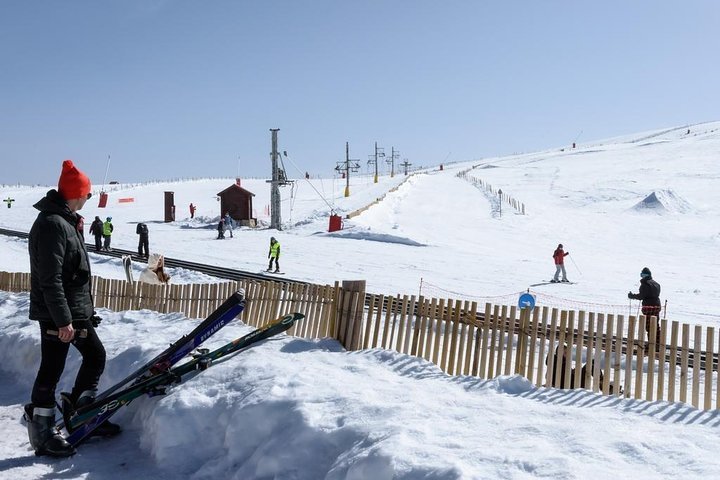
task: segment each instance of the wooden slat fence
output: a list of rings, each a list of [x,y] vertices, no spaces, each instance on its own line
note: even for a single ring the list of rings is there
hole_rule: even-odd
[[[162,313],[179,312],[189,318],[206,318],[234,292],[240,288],[244,289],[246,294],[246,307],[239,318],[248,325],[256,326],[293,311],[300,311],[307,317],[289,331],[291,335],[308,338],[318,338],[332,336],[330,330],[336,313],[333,308],[337,287],[271,281],[237,281],[209,284],[186,284],[154,285],[137,282],[130,284],[124,280],[108,279],[94,276],[92,280],[92,292],[96,306],[116,311],[148,309]],[[12,292],[26,292],[30,290],[30,273],[0,272],[0,290]]]
[[[646,317],[605,315],[582,311],[562,311],[545,307],[519,310],[515,307],[487,304],[482,308],[468,301],[407,296],[368,295],[360,329],[357,335],[343,344],[350,350],[377,348],[391,349],[431,361],[448,374],[493,378],[499,375],[520,374],[537,386],[550,386],[555,364],[555,386],[584,385],[590,390],[604,394],[646,400],[681,401],[703,410],[720,408],[720,385],[717,380],[717,361],[712,361],[719,349],[720,336],[716,337],[714,327],[692,326],[662,319],[658,337],[654,317],[650,322],[650,332],[646,331]],[[562,377],[561,362],[555,362],[556,354],[562,357],[565,343],[568,349],[568,367]]]
[[[336,337],[348,350],[379,348],[388,349],[430,360],[448,374],[493,378],[499,375],[520,374],[537,386],[550,386],[554,372],[556,386],[583,385],[590,390],[604,394],[651,401],[685,402],[701,410],[720,409],[717,354],[720,349],[720,335],[716,336],[714,327],[693,326],[662,319],[658,336],[654,317],[647,332],[647,318],[580,311],[568,311],[545,307],[519,310],[513,306],[474,303],[450,298],[426,298],[422,296],[365,294],[363,281],[324,286],[272,281],[246,281],[196,285],[150,285],[93,277],[93,293],[97,306],[115,310],[150,309],[160,312],[181,312],[190,318],[205,318],[239,287],[246,291],[247,305],[241,317],[244,322],[256,326],[291,311],[301,311],[307,318],[295,326],[288,334],[308,338]],[[0,272],[0,289],[12,292],[29,291],[29,274]],[[564,375],[554,356],[562,357],[566,348],[569,365]]]

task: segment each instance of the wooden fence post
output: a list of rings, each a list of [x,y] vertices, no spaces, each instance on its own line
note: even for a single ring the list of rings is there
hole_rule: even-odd
[[[342,344],[346,350],[355,350],[361,348],[360,341],[361,337],[360,333],[362,328],[363,321],[364,305],[366,282],[362,279],[357,281],[343,281],[335,307],[338,327],[336,339]]]

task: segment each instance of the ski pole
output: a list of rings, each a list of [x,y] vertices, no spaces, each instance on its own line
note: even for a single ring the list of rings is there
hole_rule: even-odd
[[[577,269],[581,276],[582,276],[582,273],[575,262],[571,255],[568,252],[568,255],[570,258],[576,269]]]

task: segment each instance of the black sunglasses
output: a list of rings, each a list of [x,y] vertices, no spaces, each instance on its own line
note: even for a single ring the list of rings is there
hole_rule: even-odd
[[[87,199],[90,199],[92,197],[92,193],[91,192],[87,194]]]

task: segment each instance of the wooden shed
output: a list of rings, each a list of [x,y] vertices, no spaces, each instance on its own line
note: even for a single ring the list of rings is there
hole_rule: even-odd
[[[233,220],[244,226],[256,226],[256,219],[252,217],[253,210],[252,203],[252,199],[255,195],[249,191],[241,187],[239,180],[236,183],[216,194],[220,199],[220,215],[223,216],[228,212]]]

